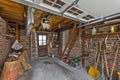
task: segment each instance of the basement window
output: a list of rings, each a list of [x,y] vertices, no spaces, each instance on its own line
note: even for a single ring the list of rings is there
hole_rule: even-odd
[[[52,2],[50,2],[47,0],[43,0],[43,4],[44,3],[48,5],[52,5]]]
[[[60,0],[57,0],[55,3],[59,5],[64,6],[66,4]]]
[[[39,35],[39,46],[42,46],[47,45],[47,36],[45,35]]]
[[[61,7],[61,6],[54,4],[53,7],[60,9]]]
[[[65,4],[66,3],[60,0],[43,0],[43,4],[44,3],[50,6],[58,9],[62,8]]]
[[[83,13],[84,13],[84,12],[75,7],[71,7],[73,8],[70,8],[67,12],[73,15],[77,16]]]
[[[89,15],[88,15],[81,18],[88,20],[95,18],[93,16]]]

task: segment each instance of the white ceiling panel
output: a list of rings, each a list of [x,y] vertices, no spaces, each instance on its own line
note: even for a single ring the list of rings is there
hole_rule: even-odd
[[[87,12],[92,14],[98,18],[104,17],[115,13],[120,12],[120,0],[79,0],[78,5],[79,6],[81,7],[79,8],[86,10]]]

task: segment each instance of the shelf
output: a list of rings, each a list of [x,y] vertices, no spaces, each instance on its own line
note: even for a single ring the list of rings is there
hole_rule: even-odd
[[[8,31],[8,33],[12,33],[16,34],[16,31]]]
[[[13,21],[7,21],[6,32],[9,33],[16,35],[16,39],[19,40],[19,32],[18,23]]]
[[[120,36],[120,32],[116,32],[112,33],[102,33],[94,35],[91,35],[87,34],[82,37],[91,37],[102,36],[102,37],[106,35],[114,35],[119,34]]]

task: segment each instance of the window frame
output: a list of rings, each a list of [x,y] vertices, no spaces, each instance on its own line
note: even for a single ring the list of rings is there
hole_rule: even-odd
[[[38,37],[38,45],[41,46],[46,46],[47,44],[47,35],[41,34],[39,34]],[[41,35],[41,40],[40,38]],[[44,38],[45,35],[45,40]],[[40,43],[41,41],[41,45]]]

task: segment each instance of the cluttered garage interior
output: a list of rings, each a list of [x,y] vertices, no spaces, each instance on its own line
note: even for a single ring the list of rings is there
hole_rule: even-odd
[[[0,0],[0,80],[120,80],[120,22],[120,0]]]

